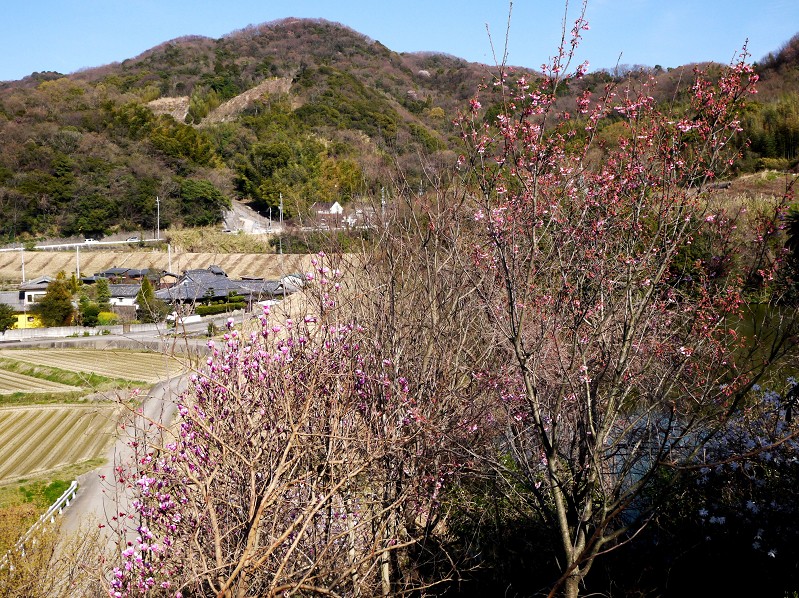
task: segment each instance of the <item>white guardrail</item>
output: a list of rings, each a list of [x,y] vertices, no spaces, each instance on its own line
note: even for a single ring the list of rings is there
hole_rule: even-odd
[[[78,483],[75,479],[66,491],[61,496],[31,527],[21,539],[0,560],[0,569],[5,568],[9,563],[11,551],[19,552],[24,558],[26,545],[33,535],[41,526],[54,523],[56,515],[60,515],[75,497],[78,489]],[[35,537],[32,543],[35,543]]]
[[[153,238],[149,239],[141,239],[137,241],[109,241],[75,242],[55,244],[47,244],[37,245],[27,248],[22,245],[14,247],[8,247],[0,248],[0,252],[21,251],[61,250],[70,249],[88,248],[101,246],[124,245],[135,245],[147,243],[158,243],[165,242],[165,239],[160,239]]]

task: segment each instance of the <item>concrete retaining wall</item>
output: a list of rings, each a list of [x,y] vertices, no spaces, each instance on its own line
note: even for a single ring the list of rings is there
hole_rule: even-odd
[[[21,341],[37,339],[94,336],[111,334],[116,335],[121,335],[130,333],[156,331],[160,325],[154,324],[125,324],[112,326],[84,327],[75,326],[67,327],[50,327],[6,330],[6,332],[0,335],[0,341]]]

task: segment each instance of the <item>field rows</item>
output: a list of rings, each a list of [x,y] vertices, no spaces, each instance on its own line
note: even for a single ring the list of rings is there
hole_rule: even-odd
[[[185,370],[185,366],[175,358],[156,353],[147,353],[119,350],[63,349],[8,349],[0,351],[0,357],[18,361],[23,363],[57,368],[70,371],[101,375],[108,377],[148,383],[154,383],[179,374]]]
[[[6,479],[16,478],[101,456],[113,433],[118,415],[118,407],[113,405],[71,405],[67,406],[46,406],[0,409],[0,482]]]
[[[0,394],[11,394],[19,392],[32,393],[50,393],[79,391],[80,388],[46,380],[18,373],[8,371],[0,369]]]
[[[21,282],[22,263],[28,279],[44,275],[55,276],[61,271],[69,275],[73,273],[83,276],[95,274],[112,267],[120,267],[140,269],[154,268],[158,270],[168,270],[178,274],[188,269],[205,268],[211,265],[219,265],[231,278],[256,277],[275,279],[287,274],[307,271],[310,267],[308,256],[283,254],[217,253],[193,253],[153,251],[109,251],[90,249],[79,252],[73,251],[23,251],[24,258],[16,251],[0,252],[0,280]]]

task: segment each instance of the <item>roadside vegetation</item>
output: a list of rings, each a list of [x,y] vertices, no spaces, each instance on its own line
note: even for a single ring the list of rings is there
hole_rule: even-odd
[[[15,483],[0,485],[0,554],[5,554],[31,526],[48,507],[56,501],[69,486],[71,482],[63,479],[54,479],[50,481],[30,479],[22,479]]]
[[[253,235],[242,232],[227,233],[220,230],[218,227],[189,228],[171,228],[166,234],[175,251],[194,253],[218,253],[261,254],[275,253],[274,249],[269,242],[269,235]]]

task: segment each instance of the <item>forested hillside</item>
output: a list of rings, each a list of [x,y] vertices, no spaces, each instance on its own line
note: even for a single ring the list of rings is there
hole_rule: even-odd
[[[400,54],[340,24],[317,20],[290,19],[241,29],[220,39],[188,37],[166,42],[133,59],[64,76],[54,72],[36,73],[20,81],[0,83],[0,241],[8,242],[44,236],[103,235],[119,230],[153,230],[159,215],[161,227],[214,225],[232,198],[244,200],[262,212],[276,214],[282,196],[285,219],[304,214],[313,202],[377,197],[384,188],[395,194],[406,188],[422,193],[450,170],[461,147],[451,121],[493,69],[442,54]],[[796,163],[799,134],[797,37],[761,63],[763,89],[747,116],[745,133],[753,138],[744,168],[790,168]],[[681,69],[634,68],[592,73],[561,94],[564,108],[573,108],[575,93],[587,89],[598,92],[612,79],[656,76],[662,99],[673,99]],[[601,134],[611,141],[618,134],[610,123]]]

